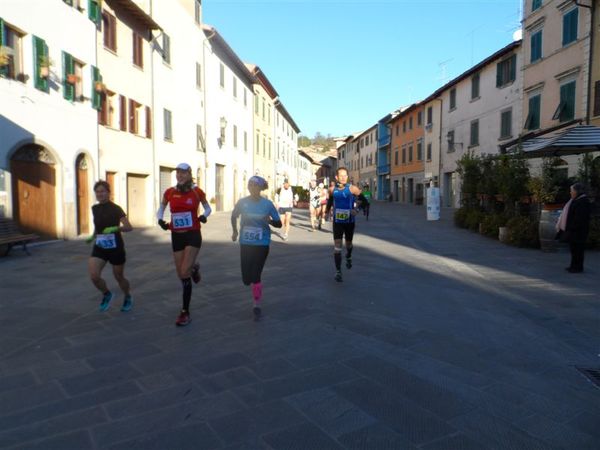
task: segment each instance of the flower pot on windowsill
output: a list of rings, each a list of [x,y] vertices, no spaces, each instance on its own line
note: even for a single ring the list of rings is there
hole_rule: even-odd
[[[98,81],[95,84],[95,90],[97,93],[101,93],[105,91],[105,86],[102,82]]]
[[[75,84],[79,81],[79,77],[77,75],[73,74],[68,74],[67,77],[67,82],[70,84]]]
[[[43,66],[41,67],[40,68],[40,72],[39,74],[41,78],[48,78],[49,74],[49,67],[47,66]]]

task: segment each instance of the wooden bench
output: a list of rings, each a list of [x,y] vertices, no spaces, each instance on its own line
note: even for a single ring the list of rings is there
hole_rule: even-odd
[[[39,238],[39,236],[32,234],[24,234],[18,229],[17,225],[13,220],[6,218],[0,218],[0,252],[5,246],[6,248],[4,256],[8,255],[11,248],[16,245],[22,245],[24,251],[30,256],[27,246],[28,243]]]

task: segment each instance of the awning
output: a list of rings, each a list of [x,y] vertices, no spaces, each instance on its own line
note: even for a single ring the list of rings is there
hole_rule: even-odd
[[[600,127],[581,125],[563,131],[556,135],[544,137],[534,137],[523,141],[512,146],[507,149],[508,153],[514,153],[520,150],[524,153],[525,157],[531,158],[560,156],[578,154],[596,151],[600,151]]]

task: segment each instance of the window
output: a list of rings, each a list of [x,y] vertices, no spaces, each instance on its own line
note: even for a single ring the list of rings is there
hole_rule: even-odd
[[[129,132],[133,134],[138,134],[139,130],[139,110],[141,105],[134,100],[129,98]]]
[[[594,99],[593,116],[600,116],[600,81],[596,81],[594,85]]]
[[[120,125],[120,130],[123,131],[127,131],[127,98],[121,95],[119,97],[119,103]]]
[[[398,151],[396,148],[394,156],[394,165],[397,166],[398,164],[398,159],[399,153],[398,155]]]
[[[454,147],[454,130],[450,130],[447,134],[448,152],[454,152],[455,148]]]
[[[141,36],[137,33],[133,32],[132,36],[133,42],[133,64],[139,68],[143,68],[143,40]]]
[[[49,73],[47,62],[49,59],[48,47],[43,39],[39,38],[36,36],[32,36],[33,42],[34,61],[35,65],[34,70],[34,85],[37,89],[45,92],[49,92],[49,85],[48,81]]]
[[[528,104],[528,113],[524,127],[525,129],[530,130],[534,130],[540,128],[541,101],[541,94],[537,94],[529,97]]]
[[[244,131],[244,151],[246,151],[247,153],[248,147],[248,136],[246,131]]]
[[[530,62],[532,63],[537,61],[541,59],[542,55],[542,30],[540,30],[531,34],[530,43],[531,49],[531,53]]]
[[[102,93],[104,89],[104,86],[102,82],[102,77],[98,68],[94,66],[91,66],[92,90],[92,94],[91,98],[92,102],[92,107],[97,110],[100,110],[101,106]]]
[[[233,97],[236,98],[237,98],[237,80],[235,76],[233,76],[233,80],[232,85],[233,83]]]
[[[577,40],[578,28],[578,8],[576,7],[563,15],[563,32],[562,45],[565,46]]]
[[[115,106],[116,94],[110,91],[106,91],[101,100],[101,108],[99,111],[99,116],[98,118],[99,124],[111,127],[115,127]]]
[[[259,115],[259,103],[260,101],[258,96],[255,96],[255,114],[258,115]]]
[[[164,132],[164,140],[166,141],[170,141],[170,143],[173,139],[172,128],[172,112],[166,109],[163,109]]]
[[[272,144],[270,139],[269,138],[268,154],[268,158],[271,159],[272,155]]]
[[[543,0],[533,0],[532,3],[532,11],[534,11],[539,8],[541,7],[542,1]]]
[[[432,124],[432,115],[433,113],[432,108],[431,106],[427,108],[427,123],[428,125]]]
[[[420,142],[417,142],[417,161],[422,161],[423,159],[423,146],[422,141],[418,141]]]
[[[266,102],[266,101],[264,97],[262,99],[262,116],[263,122],[265,119]]]
[[[23,73],[22,42],[22,35],[18,32],[4,23],[4,22],[0,17],[0,44],[6,51],[7,60],[5,65],[0,66],[0,75],[7,78],[14,79],[24,82],[25,80]]]
[[[427,150],[426,155],[427,161],[431,161],[432,157],[432,145],[433,144],[429,143],[427,145]]]
[[[171,64],[170,49],[170,38],[167,34],[163,32],[163,37],[162,42],[163,40],[162,53],[163,61],[167,64]]]
[[[103,31],[103,43],[105,48],[115,52],[117,51],[117,40],[116,25],[117,25],[115,16],[112,15],[106,12],[102,13]]]
[[[475,146],[479,145],[479,122],[480,121],[476,120],[471,122],[470,127],[470,146]]]
[[[262,156],[265,157],[266,157],[266,138],[264,134],[263,137],[263,149]]]
[[[96,24],[100,23],[101,14],[101,10],[100,1],[102,0],[88,0],[88,16],[90,20]]]
[[[202,89],[202,68],[200,63],[196,63],[196,85],[198,89]]]
[[[397,123],[395,126],[395,135],[398,136],[399,134],[399,126]]]
[[[256,142],[256,150],[255,150],[257,155],[259,154],[260,142],[260,137],[257,129]]]
[[[407,161],[406,155],[407,157],[406,152],[406,147],[402,147],[402,164],[406,164],[406,159]]]
[[[408,148],[408,161],[409,163],[413,162],[413,147],[411,144]]]
[[[197,150],[203,152],[206,150],[202,127],[200,124],[196,124],[197,140]]]
[[[407,124],[405,119],[403,122],[402,129],[403,133],[406,133],[407,129]]]
[[[223,64],[221,63],[220,62],[219,69],[219,73],[220,87],[223,88],[225,87],[225,69]]]
[[[244,87],[243,96],[243,101],[245,108],[247,105],[247,91]]]
[[[504,139],[512,137],[512,109],[509,109],[501,112],[500,123],[501,121],[500,128],[500,139]]]
[[[74,101],[75,95],[75,89],[76,79],[74,63],[74,58],[69,53],[62,51],[62,69],[63,77],[62,81],[63,89],[63,97],[67,100]]]
[[[152,117],[151,108],[148,106],[145,107],[146,128],[146,138],[152,139]]]
[[[502,61],[497,64],[497,75],[496,86],[500,88],[505,86],[513,82],[516,78],[516,54],[513,54],[512,56]]]
[[[422,111],[419,111],[417,115],[417,126],[422,126],[422,115],[423,117]]]
[[[195,16],[195,21],[197,24],[201,24],[201,0],[195,0],[195,13],[194,18]]]
[[[413,128],[413,116],[409,117],[409,130],[412,130]]]
[[[575,103],[576,83],[577,82],[574,81],[561,85],[560,90],[560,102],[552,118],[554,120],[558,119],[561,123],[570,120],[574,119],[575,115]]]
[[[478,73],[474,75],[473,76],[471,80],[471,98],[472,100],[476,99],[480,97],[480,74]]]
[[[452,88],[450,91],[449,96],[450,97],[449,102],[449,110],[452,110],[456,108],[456,88]]]

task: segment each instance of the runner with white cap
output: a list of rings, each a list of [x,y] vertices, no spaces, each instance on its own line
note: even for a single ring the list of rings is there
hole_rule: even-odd
[[[190,310],[189,310],[192,292],[192,278],[196,284],[200,281],[199,266],[196,261],[202,242],[201,227],[200,222],[205,223],[211,212],[210,206],[206,199],[206,195],[199,187],[195,185],[192,176],[191,167],[186,163],[181,163],[176,168],[177,186],[166,189],[157,214],[158,224],[165,230],[171,230],[171,236],[173,255],[177,274],[181,281],[183,290],[183,305],[180,313],[176,321],[176,326],[185,326],[191,322]],[[165,208],[169,204],[171,215],[171,221],[167,224],[163,219]],[[203,214],[198,217],[198,209],[201,203],[203,208]]]
[[[268,189],[268,183],[264,178],[257,176],[252,176],[248,182],[248,188],[250,195],[239,200],[235,206],[231,216],[232,234],[232,241],[236,241],[239,235],[240,241],[240,248],[242,280],[246,286],[252,286],[254,320],[259,320],[261,313],[262,286],[261,275],[268,255],[271,235],[270,225],[280,229],[282,225],[280,217],[273,203],[260,195],[261,191]],[[241,235],[238,231],[237,221],[240,216]]]

